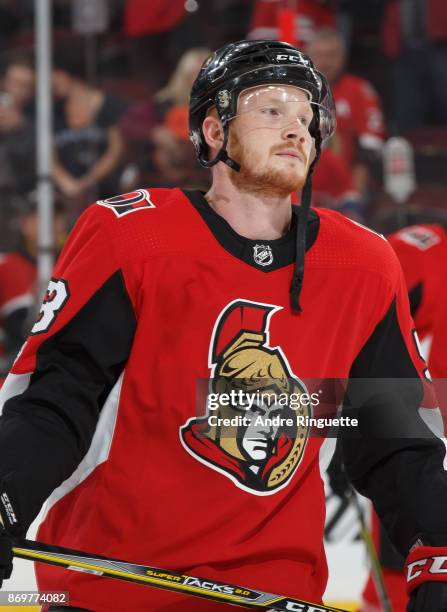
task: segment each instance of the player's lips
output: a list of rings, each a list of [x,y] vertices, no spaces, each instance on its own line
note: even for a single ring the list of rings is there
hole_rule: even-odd
[[[296,158],[297,159],[304,163],[304,160],[302,154],[301,154],[295,149],[286,149],[288,150],[283,150],[276,153],[276,155],[280,156]]]

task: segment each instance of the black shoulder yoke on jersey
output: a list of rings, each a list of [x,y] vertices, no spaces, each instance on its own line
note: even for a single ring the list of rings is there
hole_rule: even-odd
[[[244,237],[235,232],[225,219],[214,211],[209,205],[202,192],[185,190],[185,194],[196,209],[220,245],[232,255],[253,267],[266,273],[271,272],[295,262],[296,254],[296,228],[298,221],[298,207],[292,206],[292,222],[288,232],[278,239],[274,240],[252,240]],[[321,219],[315,211],[311,210],[309,214],[306,230],[306,252],[310,249],[317,239]],[[264,245],[269,246],[275,254],[274,260],[267,268],[256,263],[253,257],[253,249],[260,241]]]

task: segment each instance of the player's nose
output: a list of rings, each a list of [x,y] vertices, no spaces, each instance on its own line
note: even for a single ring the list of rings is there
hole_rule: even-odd
[[[298,119],[295,119],[282,128],[282,135],[285,140],[299,140],[302,144],[305,140],[305,132],[308,130],[301,123]]]

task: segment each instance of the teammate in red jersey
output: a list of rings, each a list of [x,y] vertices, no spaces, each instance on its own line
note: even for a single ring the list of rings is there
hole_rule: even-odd
[[[362,212],[363,208],[360,194],[355,190],[353,177],[351,169],[343,158],[333,152],[331,148],[325,148],[322,152],[319,162],[315,170],[315,174],[313,180],[313,206],[330,208],[338,210],[350,218],[356,220],[361,220]]]
[[[206,194],[169,189],[142,189],[95,203],[82,215],[59,258],[37,321],[2,390],[4,405],[0,425],[0,510],[5,528],[0,540],[0,559],[4,577],[11,571],[10,534],[22,534],[50,495],[38,537],[46,542],[179,571],[320,602],[328,576],[323,546],[324,496],[322,474],[335,440],[314,433],[310,420],[320,414],[329,379],[348,380],[344,407],[360,427],[342,436],[345,465],[357,490],[371,497],[397,548],[421,569],[409,576],[417,612],[439,609],[446,596],[445,574],[435,569],[445,552],[447,480],[442,464],[446,448],[426,424],[421,404],[432,401],[424,363],[417,351],[403,277],[395,254],[384,238],[330,210],[310,210],[312,171],[318,160],[322,142],[333,134],[335,110],[328,84],[306,55],[288,44],[273,41],[239,42],[220,48],[204,64],[191,90],[190,134],[200,163],[212,169],[212,186]],[[44,565],[36,569],[40,590],[69,591],[71,605],[96,612],[138,610],[222,611],[223,606],[166,591],[145,589],[125,582]],[[304,187],[301,207],[291,207],[290,193]]]
[[[389,237],[389,241],[397,254],[402,265],[409,294],[411,309],[417,331],[422,345],[428,348],[428,365],[431,375],[435,378],[447,379],[447,286],[444,281],[444,273],[447,263],[447,229],[439,224],[420,224],[410,226],[400,230]],[[406,584],[402,569],[404,559],[394,551],[383,529],[374,516],[373,528],[376,542],[382,564],[385,583],[394,611],[399,612],[404,611],[407,603]],[[365,588],[362,608],[363,612],[380,612],[380,606],[371,577]]]
[[[6,374],[24,341],[32,322],[32,307],[36,305],[36,281],[37,231],[38,227],[35,199],[31,196],[23,202],[23,208],[17,216],[19,235],[17,246],[14,250],[0,254],[0,324],[1,328],[0,353],[0,374]],[[63,238],[65,225],[62,207],[57,204],[54,227],[55,237],[55,243],[61,247]]]
[[[428,366],[432,376],[436,378],[447,378],[447,322],[446,318],[447,308],[447,286],[444,280],[444,273],[447,263],[447,228],[438,224],[422,224],[408,227],[401,230],[392,235],[389,240],[398,256],[403,269],[409,295],[412,315],[421,341],[429,344],[428,355]]]
[[[353,170],[356,190],[364,195],[368,185],[368,164],[372,163],[380,154],[384,139],[384,123],[380,100],[372,86],[369,82],[355,75],[345,72],[346,56],[346,51],[341,37],[336,30],[326,28],[318,31],[308,46],[308,52],[318,69],[325,74],[332,88],[337,110],[337,133],[331,148],[338,154],[341,155]]]

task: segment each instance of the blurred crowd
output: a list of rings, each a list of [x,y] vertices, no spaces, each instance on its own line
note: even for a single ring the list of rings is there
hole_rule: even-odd
[[[53,65],[51,77],[53,99],[54,157],[52,176],[57,198],[57,244],[84,208],[93,201],[147,186],[159,186],[207,189],[209,173],[197,164],[188,132],[188,101],[190,88],[203,62],[216,47],[241,38],[280,39],[301,46],[330,81],[336,102],[338,127],[335,137],[324,150],[314,176],[314,205],[334,208],[381,231],[391,231],[410,218],[441,218],[446,211],[447,113],[447,17],[444,0],[169,0],[53,0]],[[21,344],[26,313],[6,324],[13,303],[28,304],[21,296],[32,294],[35,277],[36,236],[28,228],[35,227],[36,147],[36,116],[33,0],[0,0],[0,190],[2,211],[0,229],[0,315],[3,319],[2,353],[6,366]],[[396,202],[384,189],[383,161],[389,137],[405,137],[415,158],[415,188],[405,204],[407,217],[402,217],[402,202]],[[17,257],[23,258],[22,277],[28,279],[14,293],[7,278],[17,276]],[[11,269],[11,253],[16,257]]]

